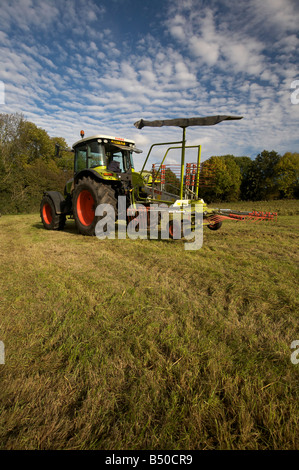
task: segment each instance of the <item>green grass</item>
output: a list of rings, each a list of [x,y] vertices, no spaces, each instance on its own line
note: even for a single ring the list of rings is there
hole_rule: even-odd
[[[184,241],[102,240],[77,235],[73,221],[68,221],[64,232],[49,232],[44,230],[37,215],[2,216],[0,220],[0,339],[5,343],[5,364],[0,366],[0,449],[7,449],[282,449],[298,449],[298,388],[299,366],[291,362],[291,342],[299,339],[297,280],[298,252],[298,201],[276,201],[270,210],[280,210],[278,222],[224,222],[221,230],[214,232],[204,228],[204,245],[199,251],[185,251]],[[250,204],[246,207],[268,210],[264,204]],[[245,203],[235,203],[233,208],[245,208]]]
[[[261,211],[276,212],[279,216],[288,215],[299,215],[299,200],[270,200],[268,201],[262,201],[252,202],[246,201],[230,202],[212,203],[208,205],[212,207],[226,208],[240,210],[252,210]]]

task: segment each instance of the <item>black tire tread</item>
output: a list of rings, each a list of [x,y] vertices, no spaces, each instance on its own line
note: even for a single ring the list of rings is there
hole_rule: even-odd
[[[44,196],[42,199],[40,206],[40,215],[42,222],[44,226],[47,230],[61,230],[64,228],[66,221],[66,215],[64,214],[58,214],[56,213],[54,204],[52,200],[49,196]],[[50,205],[52,213],[52,220],[51,224],[48,224],[44,221],[42,213],[43,207],[46,203]]]
[[[222,221],[219,221],[219,222],[212,224],[206,226],[211,230],[215,231],[220,229],[222,225]]]
[[[99,204],[111,204],[114,208],[117,217],[117,201],[114,189],[108,184],[102,183],[90,177],[85,176],[79,180],[75,188],[73,195],[73,212],[77,228],[79,232],[84,235],[93,236],[95,235],[95,226],[98,219],[99,221],[99,217],[95,217],[94,221],[91,225],[87,227],[82,225],[79,220],[76,210],[76,204],[79,193],[80,194],[81,190],[86,189],[90,190],[95,197],[96,206]]]

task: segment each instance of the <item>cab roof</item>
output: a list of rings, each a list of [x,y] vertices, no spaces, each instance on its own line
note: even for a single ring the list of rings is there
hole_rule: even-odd
[[[120,137],[101,135],[103,134],[100,134],[92,136],[82,138],[73,144],[72,148],[76,148],[75,147],[83,142],[86,142],[99,139],[103,140],[107,140],[110,143],[121,144],[123,145],[128,144],[132,144],[133,148],[135,145],[135,141],[129,139],[125,139]]]

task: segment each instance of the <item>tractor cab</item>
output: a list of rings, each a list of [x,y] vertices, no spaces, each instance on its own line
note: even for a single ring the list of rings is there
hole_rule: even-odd
[[[72,146],[75,152],[74,163],[74,170],[75,174],[86,169],[107,170],[117,173],[126,172],[134,168],[134,165],[132,155],[133,151],[140,152],[135,146],[135,142],[131,140],[127,140],[101,135],[91,136],[93,137],[83,138]]]

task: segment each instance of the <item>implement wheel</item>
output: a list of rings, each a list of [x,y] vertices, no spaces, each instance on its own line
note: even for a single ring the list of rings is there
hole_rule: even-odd
[[[218,221],[220,222],[213,223],[206,226],[211,230],[214,230],[215,231],[220,229],[222,225],[222,221]]]
[[[75,220],[79,233],[90,236],[95,236],[95,228],[97,223],[102,217],[94,215],[98,204],[110,204],[113,208],[117,216],[117,201],[114,189],[110,186],[99,182],[89,177],[83,177],[78,183],[75,188],[73,196],[73,212]]]
[[[168,234],[170,239],[182,239],[184,235],[183,230],[183,223],[176,220],[170,220],[167,227],[168,229]]]
[[[44,196],[41,202],[40,209],[40,214],[42,222],[44,226],[47,230],[63,230],[66,220],[66,214],[56,214],[55,208],[54,204],[52,200],[49,196]]]

